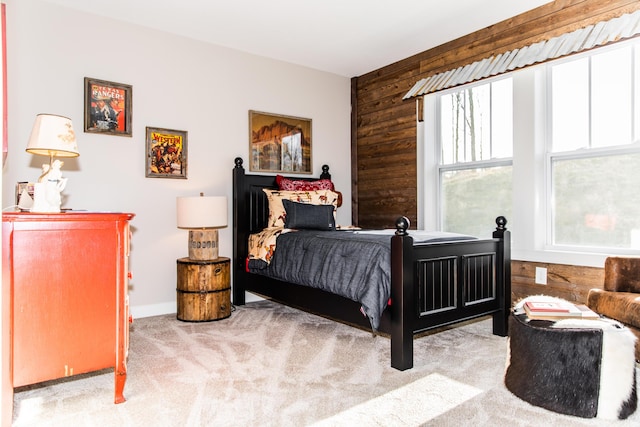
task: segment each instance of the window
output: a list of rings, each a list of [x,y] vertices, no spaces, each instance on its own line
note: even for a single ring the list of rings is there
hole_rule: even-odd
[[[420,226],[487,237],[497,215],[506,215],[511,230],[514,259],[599,266],[608,254],[640,254],[640,202],[637,194],[640,188],[640,39],[636,38],[610,46],[510,73],[507,78],[490,80],[424,96],[424,123],[420,128],[425,143],[420,148],[421,198],[419,205]]]
[[[510,216],[512,202],[511,175],[512,137],[512,86],[510,77],[488,83],[484,83],[439,96],[440,159],[438,163],[438,171],[441,229],[479,236],[486,236],[496,217],[500,215]]]
[[[640,43],[598,50],[590,54],[548,65],[550,98],[550,108],[546,111],[550,117],[550,136],[547,141],[550,202],[548,214],[550,218],[550,246],[586,250],[593,248],[626,249],[640,249],[640,203],[635,195],[640,187],[640,148],[636,142],[640,136],[640,105],[638,91],[640,84]]]

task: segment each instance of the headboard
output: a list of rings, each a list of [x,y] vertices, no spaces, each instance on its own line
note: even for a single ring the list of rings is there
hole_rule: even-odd
[[[275,175],[262,175],[246,174],[242,158],[238,157],[234,159],[233,180],[233,256],[234,281],[241,279],[237,276],[243,275],[245,270],[245,259],[248,252],[248,239],[250,234],[259,232],[267,226],[269,210],[268,201],[263,188],[278,189]],[[303,177],[297,176],[288,178],[299,180],[312,181],[320,179],[330,179],[329,166],[323,165],[320,177]]]
[[[234,160],[235,164],[233,171],[233,203],[234,211],[233,215],[234,225],[234,229],[238,229],[249,234],[259,232],[266,226],[268,217],[269,209],[266,195],[263,190],[265,188],[278,189],[275,175],[260,175],[246,174],[243,165],[243,159],[238,157]],[[331,179],[328,165],[323,165],[321,174],[319,178],[313,177],[288,177],[297,180],[313,181],[320,179]]]

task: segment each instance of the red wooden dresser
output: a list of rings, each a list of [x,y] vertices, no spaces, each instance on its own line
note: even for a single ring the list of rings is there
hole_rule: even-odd
[[[12,412],[13,388],[53,379],[114,367],[115,375],[115,403],[124,402],[123,390],[126,378],[126,361],[128,349],[129,327],[128,282],[129,222],[135,215],[127,213],[72,213],[46,214],[11,212],[2,214],[3,268],[2,297],[2,357],[3,417]]]

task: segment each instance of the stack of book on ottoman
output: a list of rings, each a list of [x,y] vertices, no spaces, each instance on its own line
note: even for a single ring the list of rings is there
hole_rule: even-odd
[[[525,302],[523,307],[529,319],[540,320],[559,320],[571,318],[592,319],[599,319],[600,316],[583,304],[574,304],[567,301],[546,301],[542,300],[538,301],[533,300],[529,300]]]

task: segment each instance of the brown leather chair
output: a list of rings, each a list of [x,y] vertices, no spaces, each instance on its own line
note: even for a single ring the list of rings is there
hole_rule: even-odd
[[[635,352],[636,361],[640,361],[640,257],[608,257],[605,262],[604,289],[593,289],[589,291],[587,305],[596,312],[609,318],[617,320],[627,326],[637,337]]]

